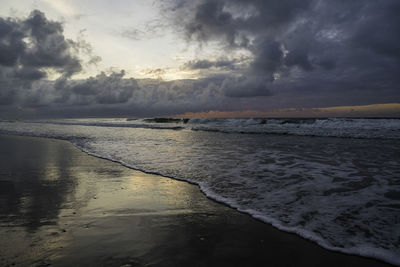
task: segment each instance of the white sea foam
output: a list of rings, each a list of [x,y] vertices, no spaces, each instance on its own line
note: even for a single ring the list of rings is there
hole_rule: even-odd
[[[292,232],[314,241],[327,249],[377,258],[395,264],[400,264],[400,226],[398,214],[400,207],[400,140],[392,137],[398,133],[382,136],[385,130],[396,131],[399,122],[394,119],[384,120],[356,119],[294,120],[266,120],[259,119],[239,120],[213,120],[209,119],[159,123],[140,121],[109,120],[86,120],[48,121],[44,123],[0,122],[0,131],[4,132],[67,139],[89,154],[115,161],[136,169],[198,184],[207,196],[271,224],[282,230]],[[227,134],[220,130],[235,129],[239,132],[267,124],[294,129],[311,127],[313,132],[318,131],[317,125],[322,125],[320,131],[346,131],[346,126],[355,138],[356,129],[362,129],[375,139],[334,138],[287,135],[244,134]],[[161,127],[184,126],[184,131],[122,126],[117,125],[142,124],[148,123]],[[207,124],[207,129],[218,128],[218,132],[194,131],[190,129]],[[380,126],[380,134],[371,135]]]
[[[319,136],[357,138],[372,138],[395,139],[400,139],[400,120],[396,119],[360,119],[338,118],[330,118],[326,119],[237,119],[229,120],[207,119],[193,119],[188,122],[193,125],[191,129],[195,130],[212,131],[219,131],[228,133],[285,134],[294,135]]]

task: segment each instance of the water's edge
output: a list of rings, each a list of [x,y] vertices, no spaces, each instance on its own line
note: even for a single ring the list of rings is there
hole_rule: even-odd
[[[42,135],[27,134],[3,131],[0,134],[19,136],[23,136],[67,141],[81,151],[91,156],[117,163],[127,168],[145,173],[172,179],[198,186],[200,190],[208,199],[232,208],[257,220],[270,225],[277,229],[287,233],[295,234],[301,238],[313,242],[326,249],[331,251],[338,252],[349,255],[354,255],[381,261],[387,263],[398,266],[400,266],[400,262],[395,259],[396,255],[391,255],[388,258],[388,253],[383,250],[368,250],[363,247],[357,248],[357,247],[346,249],[330,246],[322,239],[315,236],[312,232],[295,228],[296,227],[287,227],[280,224],[279,221],[264,215],[252,209],[244,209],[234,201],[214,194],[208,189],[206,183],[197,182],[190,179],[166,175],[158,172],[150,171],[130,165],[123,161],[114,159],[91,152],[73,142],[73,140]]]

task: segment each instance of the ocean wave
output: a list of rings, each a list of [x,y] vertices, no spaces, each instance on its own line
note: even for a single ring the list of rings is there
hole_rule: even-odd
[[[228,133],[251,134],[266,134],[289,135],[311,136],[330,137],[353,138],[393,139],[400,139],[400,119],[360,119],[338,118],[329,118],[327,119],[230,119],[226,120],[210,119],[194,119],[188,122],[192,130],[199,131],[206,131]]]
[[[223,119],[201,118],[188,119],[166,118],[149,118],[147,119],[119,119],[115,120],[107,119],[68,120],[32,121],[25,121],[29,123],[40,123],[64,125],[72,125],[106,127],[141,128],[164,130],[186,130],[228,133],[245,134],[264,134],[287,135],[312,136],[328,137],[351,138],[392,139],[400,139],[400,119],[378,119],[356,118],[300,118],[269,119],[263,118],[237,119]]]
[[[183,119],[171,118],[150,118],[148,119],[143,119],[143,121],[153,123],[186,123],[190,120],[181,118]],[[129,120],[128,118],[127,120]]]
[[[210,198],[228,205],[285,231],[295,233],[313,241],[328,249],[380,259],[393,264],[400,264],[398,239],[400,233],[396,230],[399,206],[397,197],[400,190],[397,177],[400,164],[398,140],[383,140],[299,137],[292,135],[250,135],[211,133],[203,130],[197,131],[143,130],[133,127],[124,127],[117,131],[113,128],[95,125],[130,123],[119,119],[82,120],[77,123],[68,119],[65,124],[44,123],[0,122],[0,132],[15,134],[46,137],[68,140],[87,153],[123,164],[128,167],[150,173],[185,181],[199,185],[202,191]],[[376,128],[376,122],[347,119],[330,119],[293,123],[289,121],[268,119],[264,124],[259,123],[264,119],[232,120],[217,120],[190,121],[186,124],[173,123],[159,124],[169,126],[183,126],[189,130],[193,127],[207,126],[211,130],[217,123],[228,129],[227,125],[243,124],[247,130],[253,125],[298,125],[300,129],[303,125],[334,124],[342,125],[346,123],[353,128],[359,124],[366,128],[369,122]],[[131,123],[144,124],[140,118]],[[384,127],[389,128],[394,126],[386,125]]]
[[[239,204],[234,199],[223,197],[212,190],[208,184],[184,177],[175,176],[166,174],[161,171],[154,171],[136,166],[122,160],[116,159],[109,155],[108,156],[92,152],[86,148],[80,141],[71,141],[71,143],[84,152],[92,156],[118,163],[128,168],[140,171],[145,173],[163,176],[164,177],[186,182],[199,186],[201,191],[210,199],[226,205],[239,211],[240,212],[248,214],[254,218],[271,225],[276,228],[284,232],[293,233],[316,243],[326,249],[352,255],[357,255],[365,257],[377,259],[395,265],[400,265],[400,260],[397,253],[389,251],[385,249],[373,248],[363,245],[359,245],[349,248],[344,248],[333,246],[314,232],[296,227],[289,227],[285,225],[280,221],[259,211],[247,207]]]

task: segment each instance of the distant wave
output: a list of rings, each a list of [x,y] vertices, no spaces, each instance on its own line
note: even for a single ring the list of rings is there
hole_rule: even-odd
[[[167,118],[151,118],[149,119],[144,119],[145,122],[156,123],[186,123],[190,120],[189,119],[185,119]],[[129,120],[128,118],[127,120]]]
[[[143,128],[158,129],[179,130],[184,129],[184,127],[180,126],[171,125],[171,126],[162,125],[158,125],[142,123],[121,123],[117,122],[113,123],[107,122],[89,122],[69,121],[25,121],[25,123],[33,123],[63,125],[72,125],[87,126],[106,127],[110,127]]]
[[[223,119],[201,118],[186,119],[172,118],[147,118],[145,119],[127,119],[111,120],[103,119],[71,120],[25,121],[33,123],[46,123],[50,124],[71,125],[106,127],[119,127],[142,128],[174,130],[180,130],[184,129],[198,131],[244,134],[264,134],[289,135],[330,137],[353,138],[390,139],[400,139],[400,119],[394,119],[388,118],[384,119],[356,118],[288,118],[277,119],[261,118],[237,119]]]

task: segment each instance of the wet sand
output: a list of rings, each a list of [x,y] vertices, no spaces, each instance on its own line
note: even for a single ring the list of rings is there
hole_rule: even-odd
[[[296,235],[282,232],[245,214],[208,199],[201,193],[198,187],[184,182],[131,170],[119,164],[87,155],[66,141],[38,138],[0,135],[0,266],[389,266],[376,260],[328,251]]]

